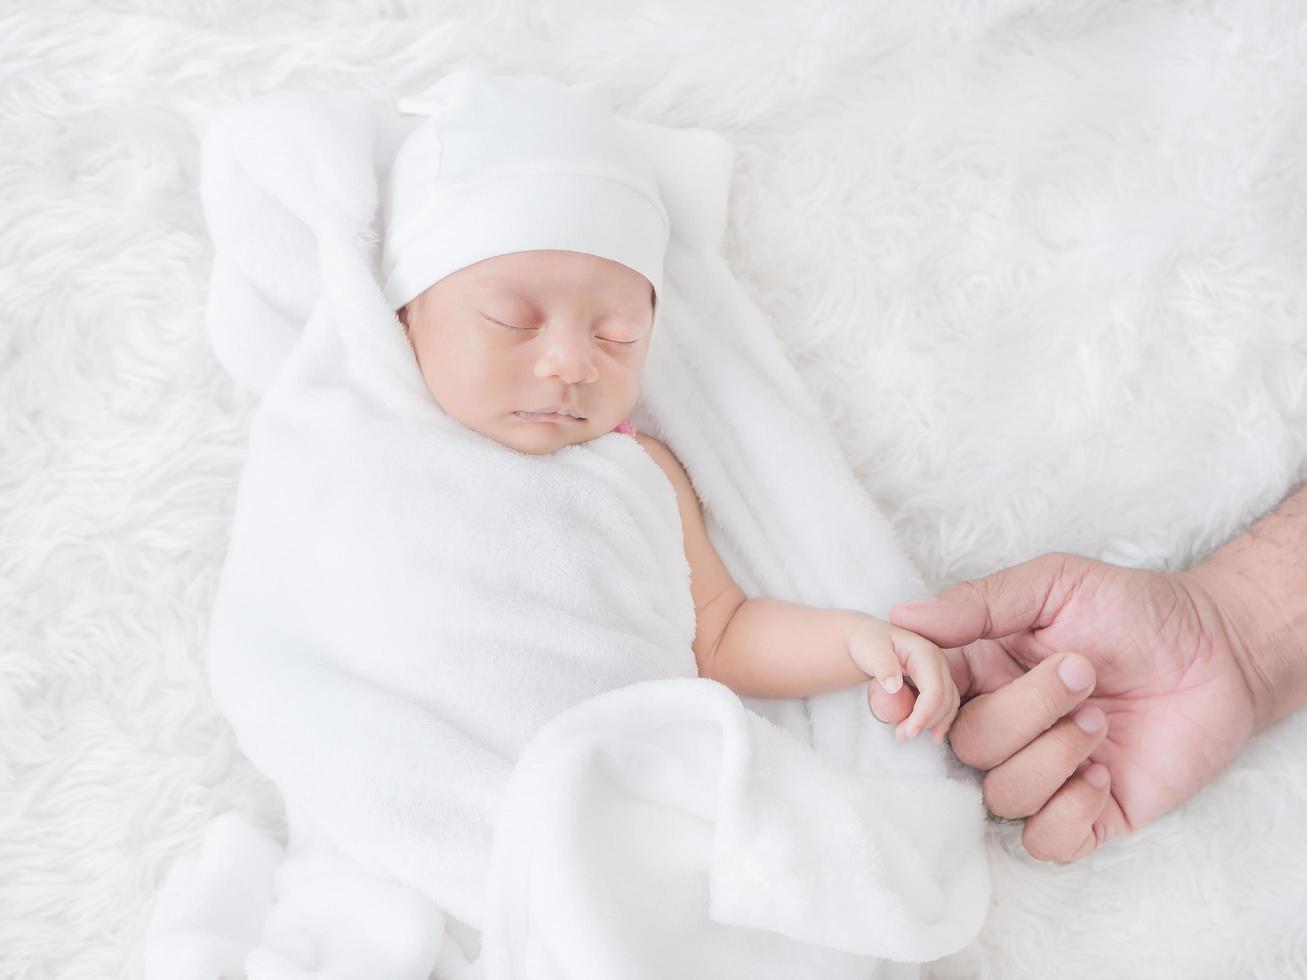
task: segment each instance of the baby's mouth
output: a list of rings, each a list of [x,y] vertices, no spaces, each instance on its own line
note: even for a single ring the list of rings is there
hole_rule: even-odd
[[[558,423],[577,423],[587,420],[583,417],[575,417],[570,415],[555,413],[541,413],[521,411],[513,413],[519,418],[530,421],[546,421]]]

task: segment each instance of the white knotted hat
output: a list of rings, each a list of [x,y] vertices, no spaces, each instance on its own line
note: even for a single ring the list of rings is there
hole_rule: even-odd
[[[397,100],[398,112],[430,116],[407,136],[395,156],[384,193],[381,268],[384,296],[396,310],[447,275],[486,258],[525,250],[548,249],[578,251],[614,260],[644,275],[658,293],[671,228],[655,174],[618,117],[595,95],[539,75],[492,76],[480,69],[465,69],[447,75],[424,93]]]

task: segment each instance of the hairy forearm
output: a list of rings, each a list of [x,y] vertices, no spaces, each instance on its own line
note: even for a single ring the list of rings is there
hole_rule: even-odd
[[[1254,696],[1257,732],[1307,703],[1307,485],[1302,486],[1240,536],[1181,574],[1199,583],[1221,608],[1236,654]]]
[[[728,686],[742,696],[765,698],[794,698],[843,689],[868,680],[868,675],[852,661],[847,640],[855,623],[869,614],[853,610],[818,608],[769,597],[744,598],[731,615],[700,673]]]

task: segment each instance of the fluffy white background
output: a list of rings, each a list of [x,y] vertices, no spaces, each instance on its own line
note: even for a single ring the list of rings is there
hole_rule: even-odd
[[[566,81],[597,81],[619,111],[665,124],[719,128],[740,148],[727,255],[772,319],[863,480],[934,587],[1059,549],[1166,570],[1187,566],[1268,510],[1307,473],[1307,6],[1300,1],[722,3],[705,0],[619,6],[608,0],[556,0],[532,4],[155,2],[4,4],[0,17],[0,975],[41,980],[138,975],[140,938],[156,883],[212,815],[234,808],[277,828],[278,795],[242,758],[207,696],[201,667],[207,610],[225,545],[251,408],[211,357],[201,325],[210,251],[196,195],[198,135],[218,107],[268,89],[412,91],[457,66],[542,71]],[[1022,851],[1017,823],[990,824],[995,903],[978,942],[933,968],[935,977],[1307,977],[1307,712],[1256,738],[1234,767],[1177,813],[1071,866],[1040,863]]]

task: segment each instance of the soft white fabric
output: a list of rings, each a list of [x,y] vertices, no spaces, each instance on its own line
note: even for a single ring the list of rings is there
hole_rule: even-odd
[[[397,100],[399,111],[428,117],[415,126],[395,155],[381,193],[382,234],[381,261],[382,292],[396,309],[451,272],[491,256],[534,249],[566,249],[599,255],[637,270],[659,291],[670,224],[653,172],[617,118],[597,95],[537,74],[501,74],[470,68],[450,73],[422,92]]]
[[[724,685],[696,677],[693,608],[674,489],[636,440],[616,432],[539,457],[511,450],[445,416],[426,389],[411,350],[377,282],[372,207],[402,121],[387,104],[275,94],[226,112],[204,140],[203,201],[218,246],[207,320],[214,347],[237,381],[263,392],[238,493],[234,529],[212,613],[206,661],[214,695],[249,759],[285,793],[292,852],[274,886],[275,904],[242,963],[217,939],[204,977],[244,968],[252,980],[287,980],[311,969],[336,977],[614,978],[744,975],[761,978],[902,976],[972,940],[989,907],[983,807],[975,783],[949,778],[941,749],[923,738],[902,746],[866,713],[863,685],[812,700],[811,727],[802,700],[761,704],[777,721],[752,711]],[[723,556],[747,590],[875,613],[923,588],[878,511],[852,478],[761,313],[719,255],[733,166],[731,146],[717,134],[631,122],[672,216],[660,318],[635,419],[677,451],[730,547]],[[147,960],[150,978],[178,977],[175,935],[204,932],[204,921],[159,907]],[[446,915],[479,936],[482,958],[442,938]],[[192,894],[233,894],[232,887],[185,869]],[[321,268],[278,260],[309,237]],[[282,364],[267,364],[267,335],[291,344]],[[189,898],[184,908],[218,908],[218,898]],[[231,867],[247,866],[243,851],[229,850]],[[231,913],[214,921],[230,937]],[[251,860],[266,869],[266,845]]]
[[[461,64],[537,70],[590,84],[632,116],[726,132],[739,151],[724,253],[776,330],[840,446],[933,589],[1056,549],[1152,568],[1183,568],[1266,513],[1307,470],[1307,118],[1306,6],[1297,0],[1140,0],[1133,2],[874,0],[852,4],[674,2],[641,9],[600,0],[475,4],[313,0],[70,4],[18,0],[0,6],[0,63],[6,64],[0,146],[0,914],[4,971],[41,980],[139,978],[141,937],[166,870],[195,849],[211,816],[235,808],[285,842],[284,802],[238,750],[206,687],[202,652],[253,406],[216,361],[201,325],[213,254],[198,199],[198,135],[219,108],[265,90],[413,92]],[[933,978],[1293,978],[1307,961],[1307,711],[1256,737],[1223,775],[1168,817],[1069,866],[1037,861],[1021,847],[1021,822],[992,820],[986,825],[995,899],[976,942],[924,970]]]

